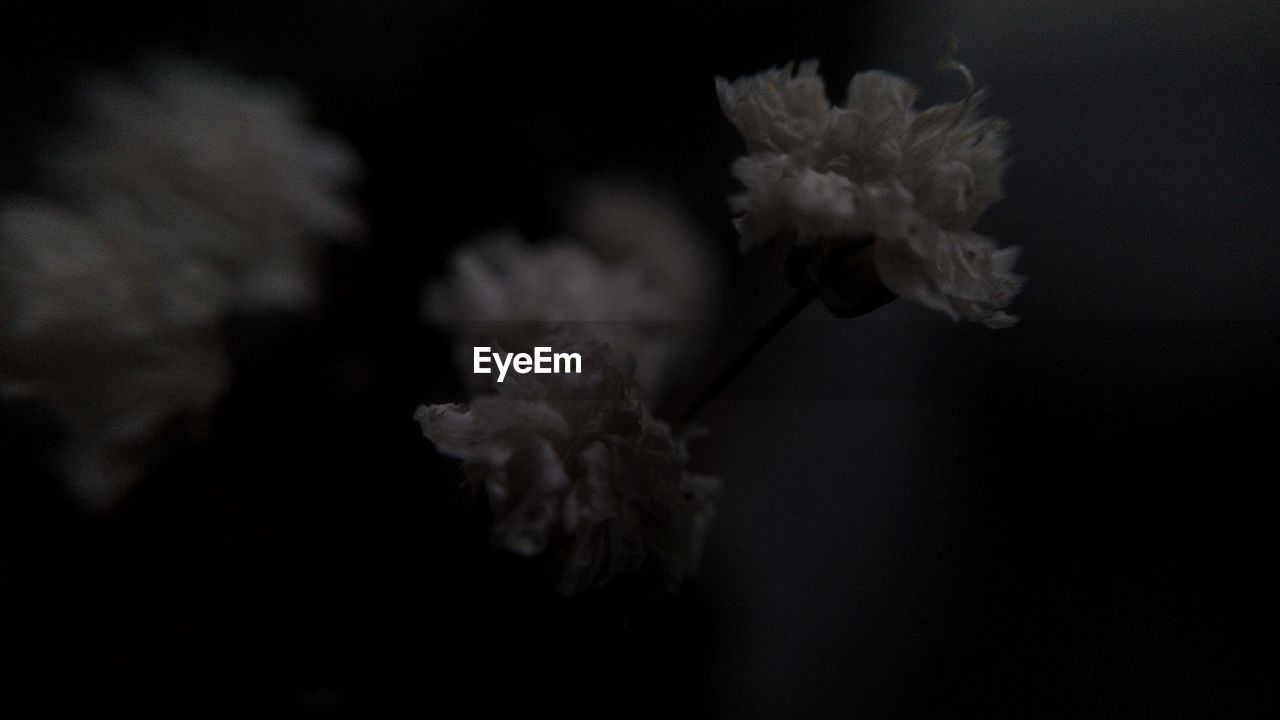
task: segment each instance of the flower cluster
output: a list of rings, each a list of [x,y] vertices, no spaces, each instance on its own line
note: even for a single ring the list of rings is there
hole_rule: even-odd
[[[906,80],[884,72],[865,72],[852,77],[844,105],[832,106],[814,61],[778,68],[732,82],[716,79],[722,110],[744,137],[749,154],[736,161],[732,170],[746,190],[732,199],[743,249],[765,246],[786,270],[790,281],[815,291],[838,316],[859,315],[891,298],[890,291],[944,312],[995,327],[1009,326],[1017,320],[1003,311],[1023,283],[1012,271],[1017,249],[1002,249],[971,229],[988,206],[1000,198],[1007,123],[976,115],[982,93],[972,94],[962,102],[914,111],[918,90]]]
[[[598,342],[570,340],[561,335],[553,340],[557,347],[577,351],[584,357],[582,374],[514,376],[498,386],[495,394],[474,398],[468,405],[450,404],[423,406],[416,414],[426,436],[443,452],[463,460],[468,485],[485,493],[494,517],[492,534],[495,545],[518,555],[545,558],[563,594],[576,594],[620,577],[654,577],[672,589],[696,570],[705,532],[713,516],[717,480],[685,472],[686,451],[667,426],[649,415],[630,376],[618,368],[608,348]]]
[[[474,345],[493,345],[515,353],[546,344],[558,351],[581,347],[582,374],[508,376],[503,383],[472,383],[480,395],[465,406],[455,404],[424,406],[418,416],[427,437],[443,452],[464,460],[470,488],[483,489],[494,516],[493,544],[521,556],[542,558],[550,567],[560,593],[576,594],[618,578],[643,576],[673,588],[696,568],[703,537],[712,515],[717,481],[685,472],[685,446],[645,408],[669,380],[673,363],[688,346],[710,306],[712,273],[699,234],[674,203],[639,186],[598,182],[582,188],[571,208],[569,224],[581,241],[555,240],[534,245],[509,232],[485,237],[462,247],[451,258],[449,274],[427,289],[427,317],[458,334],[465,367]]]
[[[92,510],[111,510],[141,475],[159,437],[175,423],[205,416],[226,388],[229,366],[218,329],[228,311],[299,307],[313,297],[313,264],[325,238],[352,235],[360,225],[342,192],[358,168],[354,154],[337,141],[306,126],[298,102],[289,95],[183,63],[155,65],[142,85],[103,79],[85,85],[83,122],[61,139],[44,160],[48,197],[7,199],[0,206],[0,391],[30,397],[61,423],[67,435],[62,461],[74,495]]]

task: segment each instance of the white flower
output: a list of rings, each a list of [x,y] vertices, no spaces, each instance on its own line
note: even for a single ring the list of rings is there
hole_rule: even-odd
[[[821,141],[829,123],[830,104],[826,96],[824,80],[818,75],[818,64],[816,60],[802,62],[794,74],[791,66],[770,69],[750,77],[745,77],[731,83],[723,78],[716,78],[717,90],[723,111],[740,130],[750,152],[769,152],[783,154],[808,151]]]
[[[548,341],[582,354],[582,374],[518,375],[497,386],[497,394],[476,398],[466,406],[455,404],[423,406],[416,413],[426,435],[442,452],[463,460],[467,487],[485,493],[494,516],[493,543],[522,557],[543,556],[562,594],[576,594],[620,577],[657,579],[671,589],[696,571],[705,533],[713,516],[718,481],[685,472],[686,454],[682,443],[674,438],[666,425],[649,416],[630,377],[617,367],[607,349],[594,342],[569,342],[562,336]]]
[[[314,263],[326,240],[355,232],[358,223],[341,191],[354,174],[356,162],[351,150],[304,124],[297,102],[289,96],[186,64],[155,65],[141,87],[119,80],[92,81],[84,87],[84,115],[75,129],[63,135],[43,160],[50,200],[16,199],[0,203],[0,392],[29,397],[61,423],[66,434],[62,461],[74,494],[92,510],[109,511],[141,476],[162,439],[175,424],[203,419],[227,388],[229,367],[218,326],[229,311],[298,306],[313,297]]]
[[[672,301],[647,284],[641,271],[634,267],[609,265],[582,245],[558,240],[534,246],[513,233],[505,232],[481,238],[454,254],[450,260],[451,273],[447,281],[430,287],[427,302],[428,312],[443,323],[515,322],[532,334],[542,335],[546,322],[600,322],[612,320],[658,320],[675,307]]]
[[[750,154],[734,163],[734,174],[747,190],[731,200],[743,247],[767,246],[793,280],[814,290],[838,314],[848,316],[868,311],[889,296],[876,292],[876,284],[951,315],[1003,328],[1016,320],[1002,311],[1023,283],[1012,271],[1013,252],[997,250],[993,242],[969,232],[986,208],[1002,196],[1006,123],[1000,119],[980,118],[975,111],[981,92],[960,102],[914,111],[917,89],[901,78],[882,72],[860,73],[851,80],[844,106],[831,106],[814,63],[809,61],[794,74],[789,66],[732,82],[716,79],[723,112],[743,134]],[[874,274],[840,278],[845,271],[858,273],[858,264],[874,264]]]
[[[207,269],[138,248],[132,241],[144,229],[92,217],[39,201],[25,201],[0,208],[0,391],[5,395],[30,397],[62,424],[65,435],[60,459],[73,495],[88,508],[102,513],[115,507],[145,470],[147,461],[164,432],[185,421],[196,421],[210,410],[227,385],[229,364],[217,335],[217,319],[225,289],[221,279]]]
[[[703,238],[678,207],[661,196],[634,186],[599,183],[586,186],[572,207],[570,223],[583,242],[556,240],[533,245],[510,231],[484,237],[461,248],[451,257],[449,274],[428,287],[426,309],[430,320],[459,334],[463,344],[458,356],[468,368],[472,345],[497,345],[509,351],[529,351],[534,341],[559,324],[608,344],[621,360],[635,361],[637,378],[649,398],[657,397],[668,379],[669,367],[690,344],[699,328],[695,321],[708,319],[714,293],[714,273],[705,254]]]
[[[296,307],[313,299],[314,264],[327,241],[358,233],[360,224],[344,191],[357,176],[359,163],[353,152],[340,141],[307,125],[303,106],[295,95],[181,61],[153,63],[140,85],[121,79],[102,79],[86,84],[82,98],[84,113],[77,130],[56,147],[44,164],[51,184],[72,204],[98,215],[100,206],[127,206],[143,224],[158,229],[154,237],[138,238],[216,268],[230,281],[235,300],[249,305]]]
[[[764,246],[783,238],[809,244],[819,239],[855,235],[859,230],[864,216],[859,213],[858,186],[842,174],[831,172],[820,172],[785,155],[769,153],[758,153],[740,158],[733,164],[733,173],[751,192],[733,197],[730,204],[740,215],[734,224],[739,231],[741,248],[745,250],[758,246]]]

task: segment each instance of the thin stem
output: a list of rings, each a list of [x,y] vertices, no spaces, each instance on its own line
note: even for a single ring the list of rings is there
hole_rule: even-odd
[[[681,423],[687,425],[708,405],[785,325],[794,318],[816,298],[815,292],[802,286],[795,291],[784,307],[778,312],[760,329],[746,346],[726,365],[720,371],[712,382],[682,416]]]
[[[953,70],[959,72],[965,81],[966,93],[961,110],[957,115],[944,134],[949,133],[957,128],[971,110],[973,99],[976,91],[973,77],[967,66],[957,60],[959,42],[958,37],[954,32],[949,35],[948,47],[943,57],[939,60],[938,67],[943,70]]]

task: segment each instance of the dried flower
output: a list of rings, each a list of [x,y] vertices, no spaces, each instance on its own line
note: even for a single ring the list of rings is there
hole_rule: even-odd
[[[416,413],[426,436],[444,453],[464,460],[465,486],[485,493],[494,516],[493,544],[523,557],[545,557],[562,594],[576,594],[622,576],[657,577],[670,589],[696,570],[704,536],[713,515],[717,480],[685,472],[686,452],[665,424],[650,417],[639,397],[634,381],[616,365],[608,349],[598,343],[559,336],[547,342],[582,354],[582,374],[518,375],[497,386],[497,394],[479,397],[465,405],[451,404],[423,406]]]
[[[949,314],[1002,328],[1017,320],[1001,311],[1021,288],[1022,280],[1011,272],[1017,251],[997,249],[994,242],[970,231],[987,206],[1000,198],[1007,124],[1003,120],[978,117],[975,110],[983,95],[972,93],[962,102],[913,111],[918,90],[901,78],[882,72],[860,73],[851,80],[844,106],[830,105],[815,62],[809,61],[793,72],[790,66],[731,82],[717,77],[717,88],[724,113],[742,133],[750,154],[736,161],[732,170],[747,190],[732,199],[743,249],[766,246],[795,283],[812,289],[840,316],[864,313],[893,297],[885,289]]]
[[[66,433],[62,462],[74,493],[88,508],[103,512],[115,506],[144,471],[160,437],[178,422],[203,418],[227,388],[229,367],[218,326],[231,308],[295,307],[313,297],[313,263],[324,238],[353,233],[359,224],[340,191],[355,170],[354,154],[336,141],[307,127],[293,98],[186,64],[154,66],[144,87],[108,79],[87,84],[82,125],[64,136],[44,159],[50,199],[12,199],[0,205],[0,393],[30,397],[59,421]]]

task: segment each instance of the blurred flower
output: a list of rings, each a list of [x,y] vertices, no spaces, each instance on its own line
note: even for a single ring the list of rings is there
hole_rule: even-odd
[[[698,327],[694,321],[707,319],[714,294],[714,274],[706,257],[701,236],[673,202],[633,186],[596,184],[587,186],[572,208],[571,223],[584,242],[557,240],[532,245],[510,231],[483,237],[453,253],[449,275],[428,287],[426,309],[430,320],[459,334],[463,345],[459,357],[468,368],[472,345],[495,345],[510,351],[529,351],[534,341],[559,324],[608,344],[620,360],[634,362],[638,381],[650,399],[658,395],[677,356],[688,349]]]
[[[61,460],[73,492],[88,508],[102,512],[113,508],[141,476],[167,430],[204,417],[227,388],[229,365],[218,328],[228,311],[297,306],[312,297],[313,265],[322,237],[353,233],[358,223],[339,192],[355,168],[354,156],[337,142],[306,127],[292,98],[182,63],[154,67],[144,88],[106,80],[85,87],[86,112],[78,129],[65,135],[44,160],[50,199],[18,198],[0,202],[0,393],[29,398],[60,422],[65,433]]]
[[[426,436],[444,453],[464,460],[465,485],[485,493],[494,516],[493,543],[523,557],[544,556],[563,594],[576,594],[621,576],[655,577],[671,589],[696,571],[705,533],[714,515],[718,480],[685,472],[686,452],[664,423],[649,417],[630,376],[617,367],[607,348],[593,341],[570,341],[560,335],[547,341],[557,348],[582,354],[582,374],[510,375],[494,395],[478,397],[468,405],[450,404],[423,406],[416,413]]]
[[[718,283],[716,268],[708,254],[708,241],[679,203],[667,196],[637,183],[598,181],[584,184],[571,206],[569,225],[575,235],[605,261],[616,266],[628,265],[640,268],[647,285],[658,289],[672,301],[672,309],[665,319],[684,322],[705,321],[711,319]]]
[[[427,313],[432,320],[459,333],[462,344],[458,355],[464,366],[469,367],[472,345],[494,345],[509,351],[530,351],[538,339],[555,326],[570,325],[575,332],[605,341],[622,358],[631,358],[647,383],[655,383],[671,349],[661,325],[675,309],[674,300],[647,282],[639,267],[608,265],[583,245],[557,240],[534,246],[511,232],[484,237],[458,250],[451,258],[449,278],[432,286],[427,295]]]
[[[76,131],[64,137],[45,162],[49,182],[71,204],[97,214],[124,207],[155,232],[136,241],[154,243],[189,260],[206,264],[224,277],[233,300],[251,308],[267,306],[298,307],[313,298],[314,264],[326,241],[351,236],[360,231],[360,222],[344,192],[358,175],[359,160],[344,143],[307,125],[301,102],[295,95],[185,62],[169,61],[153,63],[140,84],[105,77],[85,85],[82,96],[83,117]]]
[[[785,269],[791,282],[813,289],[837,315],[852,316],[867,312],[897,294],[950,314],[1001,328],[1017,320],[1001,311],[1021,289],[1022,279],[1012,273],[1016,250],[999,250],[992,241],[970,231],[987,206],[1000,198],[1007,124],[1003,120],[977,117],[975,109],[983,94],[971,94],[962,102],[913,111],[918,90],[901,78],[882,72],[860,73],[851,80],[843,107],[829,104],[816,62],[809,61],[793,72],[790,66],[730,82],[717,77],[717,89],[724,112],[744,136],[749,154],[735,162],[732,172],[747,190],[732,199],[743,249],[765,246]]]
[[[148,229],[115,219],[90,217],[52,204],[28,199],[0,208],[0,299],[0,389],[8,396],[30,397],[59,421],[65,434],[60,460],[74,496],[92,510],[105,511],[115,507],[145,469],[155,443],[172,425],[197,419],[210,410],[227,385],[229,364],[217,335],[217,315],[222,306],[223,282],[206,268],[140,249],[133,241]]]

